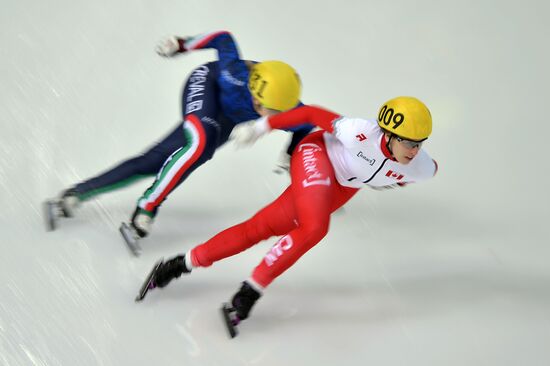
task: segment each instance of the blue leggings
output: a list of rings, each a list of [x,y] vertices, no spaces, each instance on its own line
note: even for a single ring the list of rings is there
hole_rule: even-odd
[[[157,209],[171,191],[184,181],[194,170],[212,158],[216,149],[227,141],[234,124],[221,114],[219,104],[219,89],[216,82],[218,75],[217,64],[209,63],[196,68],[188,79],[183,90],[182,103],[184,114],[184,121],[180,124],[162,140],[144,153],[123,162],[109,170],[97,176],[78,184],[74,188],[80,199],[85,200],[106,192],[126,186],[141,178],[157,174],[155,181],[138,201],[138,206],[154,215]]]

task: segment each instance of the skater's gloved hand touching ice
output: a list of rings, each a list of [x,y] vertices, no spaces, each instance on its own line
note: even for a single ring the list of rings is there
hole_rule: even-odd
[[[186,52],[185,43],[186,39],[174,36],[169,36],[159,41],[155,49],[157,54],[164,57],[172,57],[177,54]]]
[[[278,159],[273,170],[273,172],[277,174],[281,174],[288,173],[290,169],[290,163],[291,155],[288,154],[287,151],[282,151],[280,154]]]
[[[271,131],[271,127],[268,123],[267,117],[262,117],[258,119],[246,122],[236,125],[232,132],[230,136],[230,140],[233,140],[236,146],[239,147],[251,146],[253,144],[261,137]]]

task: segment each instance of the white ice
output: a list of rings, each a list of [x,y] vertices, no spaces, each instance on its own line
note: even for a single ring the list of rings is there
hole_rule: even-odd
[[[0,365],[417,365],[550,366],[550,275],[548,165],[549,43],[548,1],[511,1],[278,1],[168,0],[162,1],[2,0],[0,18]],[[190,35],[218,29],[232,30],[246,59],[282,59],[296,66],[304,82],[303,100],[351,116],[374,117],[381,102],[398,95],[414,95],[426,101],[434,115],[434,132],[425,147],[441,166],[435,179],[397,191],[377,192],[366,188],[333,219],[329,235],[268,289],[235,340],[228,339],[218,310],[267,251],[275,239],[151,293],[142,304],[132,301],[143,279],[156,259],[184,252],[227,227],[248,217],[283,191],[288,179],[270,172],[287,136],[277,131],[249,150],[236,150],[229,144],[187,181],[163,205],[153,235],[143,242],[144,252],[138,259],[129,255],[116,229],[128,216],[149,180],[92,201],[54,232],[46,233],[40,204],[63,189],[145,149],[172,128],[180,117],[180,87],[191,69],[216,57],[212,50],[166,60],[153,53],[157,40],[169,34]]]

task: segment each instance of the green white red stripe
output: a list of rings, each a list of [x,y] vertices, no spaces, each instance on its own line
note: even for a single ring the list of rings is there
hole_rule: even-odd
[[[201,49],[207,45],[210,41],[220,35],[226,33],[230,33],[226,31],[214,31],[216,32],[212,32],[199,35],[189,39],[185,42],[185,48],[188,50],[192,50]]]
[[[174,188],[180,180],[182,176],[200,157],[204,151],[206,140],[205,132],[198,117],[194,115],[188,115],[184,126],[184,133],[187,139],[187,145],[174,152],[167,160],[161,170],[158,174],[154,183],[145,193],[143,197],[139,199],[138,206],[146,211],[151,212],[155,209]]]

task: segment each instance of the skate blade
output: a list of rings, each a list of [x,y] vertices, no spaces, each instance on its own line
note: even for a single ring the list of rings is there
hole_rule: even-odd
[[[53,231],[56,229],[57,225],[57,204],[55,201],[49,200],[45,202],[44,202],[43,206],[45,223],[47,232],[48,231]]]
[[[236,327],[236,325],[231,316],[231,312],[235,311],[234,310],[228,303],[223,303],[221,310],[220,308],[222,315],[223,319],[230,338],[234,338],[238,335],[238,331]]]
[[[160,259],[155,265],[148,275],[135,299],[135,302],[139,302],[142,301],[151,287],[152,281],[156,273],[160,267],[163,263],[163,259]]]
[[[123,222],[119,228],[119,230],[128,248],[134,256],[138,256],[141,254],[141,250],[142,250],[138,243],[138,239],[132,228],[127,224]]]

